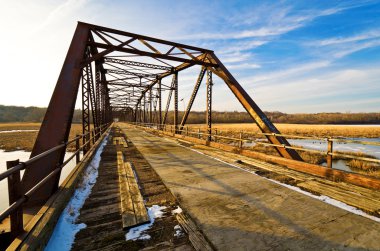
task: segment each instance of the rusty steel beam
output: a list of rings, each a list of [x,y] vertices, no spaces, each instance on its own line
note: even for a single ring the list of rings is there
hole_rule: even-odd
[[[84,57],[86,45],[89,35],[89,29],[87,25],[79,23],[76,29],[67,54],[60,74],[36,140],[31,154],[31,158],[58,145],[68,140],[77,94],[78,93],[81,71],[79,64]],[[25,172],[22,179],[22,184],[25,191],[29,190],[50,173],[56,169],[59,164],[63,163],[65,152],[64,148],[51,154],[47,157],[33,163]],[[55,178],[43,185],[33,197],[29,199],[29,205],[41,205],[57,190],[60,176],[60,172]]]
[[[179,132],[180,134],[183,129],[183,128],[187,121],[188,115],[189,115],[193,104],[197,94],[202,81],[205,73],[206,69],[205,67],[202,67],[198,77],[197,81],[195,85],[191,96],[185,112],[182,118],[179,128]]]
[[[104,60],[106,62],[118,64],[132,66],[145,67],[143,68],[157,69],[161,70],[170,71],[172,67],[158,65],[146,63],[140,62],[131,61],[118,59],[113,58],[109,57],[105,57]]]
[[[201,52],[205,53],[206,52],[211,52],[210,50],[193,46],[188,45],[174,42],[166,40],[156,38],[138,34],[118,30],[110,28],[87,23],[82,23],[88,26],[93,30],[107,32],[124,36],[131,37],[138,39],[144,39],[142,40],[158,43],[167,45],[171,46],[180,47],[187,49]]]
[[[163,119],[162,120],[162,124],[165,124],[167,118],[170,105],[172,93],[173,93],[175,82],[175,76],[174,74],[172,79],[171,86],[171,90],[169,91],[166,107]]]
[[[149,92],[149,123],[150,123],[154,122],[152,120],[152,114],[153,116],[152,111],[152,107],[153,103],[152,96],[152,89],[150,89]]]
[[[161,125],[162,123],[162,96],[161,83],[161,79],[159,79],[158,82],[158,97],[159,95],[158,100],[158,124]]]
[[[109,69],[105,69],[106,73],[112,73],[122,75],[132,75],[141,78],[156,78],[157,76],[157,74],[146,74],[133,72],[125,70],[119,70]]]
[[[232,75],[217,57],[214,53],[209,53],[211,59],[214,63],[219,65],[219,67],[213,69],[213,72],[225,81],[225,82],[235,96],[243,106],[256,123],[261,131],[265,133],[280,133],[279,131],[267,117],[265,114],[257,105],[243,88]],[[281,156],[290,159],[299,160],[303,160],[296,151],[292,149],[286,149],[281,146],[283,145],[290,146],[289,142],[283,137],[275,136],[266,136],[269,142],[280,145],[280,146],[275,148]]]
[[[174,75],[174,117],[173,121],[174,123],[175,133],[178,133],[178,72],[175,72]]]
[[[85,136],[82,139],[82,144],[84,145],[83,152],[85,154],[87,153],[90,148],[89,144],[85,144],[90,140],[90,105],[90,83],[89,77],[90,79],[89,72],[89,65],[88,65],[83,69],[82,76],[82,132]]]
[[[151,83],[144,92],[145,92],[155,85],[158,81],[160,79],[162,79],[170,75],[174,72],[178,72],[186,69],[194,65],[193,63],[183,63],[178,66],[176,66],[173,70],[173,72],[166,72],[158,76],[156,80],[151,82]],[[207,54],[203,54],[199,56],[198,55],[197,60],[203,61],[207,58]],[[141,101],[141,96],[140,99]]]
[[[135,49],[125,48],[121,46],[112,46],[110,45],[97,42],[88,42],[89,46],[94,46],[98,48],[115,51],[138,55],[140,56],[144,56],[169,60],[179,62],[195,64],[210,67],[217,66],[216,64],[204,62],[199,60],[183,58],[179,57],[162,54],[160,54],[138,50]],[[83,62],[85,63],[89,63],[93,61],[89,60],[85,61]]]
[[[206,83],[207,87],[206,96],[207,96],[206,103],[206,115],[207,133],[207,141],[211,141],[212,119],[212,84],[213,86],[212,77],[212,72],[211,70],[207,70],[207,81]]]

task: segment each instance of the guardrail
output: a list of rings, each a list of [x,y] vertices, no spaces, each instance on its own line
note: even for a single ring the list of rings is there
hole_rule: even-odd
[[[107,123],[91,130],[84,134],[78,135],[74,138],[52,148],[24,162],[20,162],[19,160],[13,161],[7,161],[7,170],[0,174],[0,181],[8,177],[8,189],[10,206],[0,214],[0,223],[6,218],[10,216],[11,233],[13,237],[16,237],[23,229],[22,205],[26,203],[37,190],[52,178],[56,176],[61,170],[64,167],[75,157],[77,165],[80,161],[80,152],[91,147],[97,141],[110,125],[110,123]],[[51,154],[74,143],[75,141],[75,152],[53,171],[51,172],[33,187],[27,191],[20,193],[21,182],[20,179],[20,171],[27,169],[31,164],[50,155]],[[85,138],[85,142],[80,146],[80,140]]]
[[[285,134],[271,133],[255,133],[256,135],[263,136],[272,136],[292,138],[305,139],[309,139],[323,141],[327,142],[327,147],[326,151],[311,149],[300,147],[275,144],[263,142],[256,138],[244,138],[242,132],[239,133],[239,138],[237,138],[219,135],[216,129],[214,134],[212,133],[202,132],[199,127],[196,131],[189,130],[189,127],[183,127],[181,130],[177,127],[176,129],[174,125],[170,125],[150,123],[130,122],[137,126],[153,128],[159,130],[173,133],[174,134],[182,134],[187,136],[192,135],[196,135],[196,138],[201,138],[206,140],[211,139],[211,141],[217,142],[219,138],[221,139],[238,142],[238,147],[243,148],[245,142],[253,142],[265,146],[275,147],[279,147],[301,151],[321,154],[326,156],[327,167],[332,169],[333,163],[333,157],[339,157],[364,161],[376,163],[380,163],[380,159],[356,156],[355,155],[333,152],[333,143],[336,142],[352,143],[365,145],[380,146],[380,142],[376,142],[362,141],[346,139],[327,137],[327,138],[311,136],[305,136]]]

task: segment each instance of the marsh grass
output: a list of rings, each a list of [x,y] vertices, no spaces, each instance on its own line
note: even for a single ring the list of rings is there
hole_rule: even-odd
[[[32,151],[33,146],[38,133],[37,131],[35,132],[20,132],[0,133],[0,149],[7,151],[23,150],[28,151]],[[0,123],[0,131],[15,130],[39,130],[40,126],[40,123]],[[74,138],[78,134],[82,134],[82,124],[72,124],[71,130],[70,132],[69,139]],[[67,149],[69,151],[75,151],[75,144],[70,144]]]
[[[305,136],[328,137],[358,137],[375,138],[379,137],[380,133],[380,126],[365,125],[361,126],[345,125],[317,125],[295,124],[275,124],[281,133],[286,134]],[[213,124],[213,129],[217,129],[219,133],[228,135],[233,136],[238,136],[241,130],[244,134],[250,135],[253,137],[263,137],[256,134],[261,132],[255,123],[243,123],[241,124]],[[197,128],[201,128],[204,132],[207,125],[201,124],[192,124],[188,126],[194,130]]]

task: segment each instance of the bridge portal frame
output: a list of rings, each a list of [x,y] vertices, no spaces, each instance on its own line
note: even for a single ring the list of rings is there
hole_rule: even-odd
[[[92,106],[92,112],[89,111],[89,104],[84,112],[93,117],[93,123],[100,125],[108,123],[112,120],[112,114],[116,114],[124,111],[129,113],[128,117],[146,121],[147,95],[150,103],[149,120],[152,123],[152,90],[158,90],[157,100],[159,112],[158,120],[162,126],[166,123],[171,97],[174,91],[174,129],[180,131],[186,122],[204,75],[207,71],[209,81],[211,81],[211,72],[222,79],[258,126],[262,132],[279,134],[278,130],[223,64],[211,50],[104,27],[86,23],[79,22],[77,26],[46,113],[32,151],[31,157],[35,156],[68,140],[73,115],[81,78],[85,69],[86,79],[82,84],[89,83],[86,94]],[[42,159],[26,170],[22,181],[23,191],[30,189],[55,169],[64,160],[65,150],[64,148],[46,158]],[[193,93],[185,111],[180,124],[178,117],[178,72],[198,64],[202,69],[195,85]],[[36,204],[42,205],[57,189],[60,173],[54,179],[41,187],[34,197],[29,199],[30,206]],[[282,157],[290,159],[302,160],[295,150],[284,148],[283,146],[291,146],[283,136],[268,135],[267,138],[270,143],[277,145],[275,148]],[[207,112],[208,130],[211,131],[211,82],[209,82]],[[161,112],[162,92],[165,88],[169,91],[167,106],[163,118]],[[173,79],[171,86],[167,86],[162,83],[162,79],[172,75]],[[135,58],[151,59],[156,63],[148,62],[140,62],[131,59],[126,61],[131,55]],[[93,75],[90,64],[95,64],[95,91],[93,84]],[[169,62],[177,63],[176,66]]]

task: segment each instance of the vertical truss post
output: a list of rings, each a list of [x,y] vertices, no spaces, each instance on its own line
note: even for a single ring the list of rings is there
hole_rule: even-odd
[[[146,95],[144,92],[143,97],[143,123],[146,123]]]
[[[97,125],[96,123],[95,128],[97,128],[101,125],[102,125],[100,113],[100,101],[101,103],[100,97],[101,89],[100,91],[101,82],[100,63],[98,62],[96,62],[95,67],[95,93],[96,93],[95,97],[96,103],[95,101],[96,106],[95,110],[96,118]],[[100,136],[100,134],[97,134],[96,139],[97,140]],[[96,132],[99,133],[99,131]]]
[[[204,76],[206,69],[207,68],[203,67],[202,68],[199,74],[197,81],[195,85],[191,96],[185,112],[182,118],[181,123],[179,127],[180,132],[179,132],[180,134],[183,128],[186,123],[188,116],[190,112],[196,96],[198,92],[200,86]]]
[[[134,121],[132,122],[137,122],[137,114],[138,108],[138,104],[137,104],[135,109],[134,116]]]
[[[88,144],[90,137],[90,133],[89,135],[90,129],[90,124],[89,105],[90,107],[89,100],[89,94],[88,71],[88,67],[83,68],[82,83],[82,132],[84,135],[83,139],[82,137],[83,151],[84,155],[88,152],[89,148],[89,142]]]
[[[211,133],[212,127],[211,129],[212,123],[212,84],[213,86],[212,78],[212,74],[211,70],[207,70],[207,83],[206,81],[207,89],[207,98],[206,103],[207,109],[206,114],[207,132],[207,141],[211,141]]]
[[[158,82],[158,122],[159,126],[161,126],[162,122],[162,96],[161,83],[161,79],[159,79]],[[160,129],[162,128],[158,128]]]
[[[175,133],[178,133],[178,72],[175,72],[174,75],[174,125]]]
[[[94,128],[97,128],[98,126],[98,122],[96,110],[97,108],[96,99],[96,95],[94,85],[93,76],[92,67],[91,63],[86,66],[87,76],[87,80],[89,95],[91,107],[92,117]],[[88,49],[88,55],[86,56],[90,56],[90,53]],[[92,120],[88,121],[91,122],[91,121]]]
[[[153,119],[152,114],[153,116],[152,111],[153,113],[152,107],[153,103],[152,94],[152,88],[150,88],[149,93],[149,123],[153,123]]]

